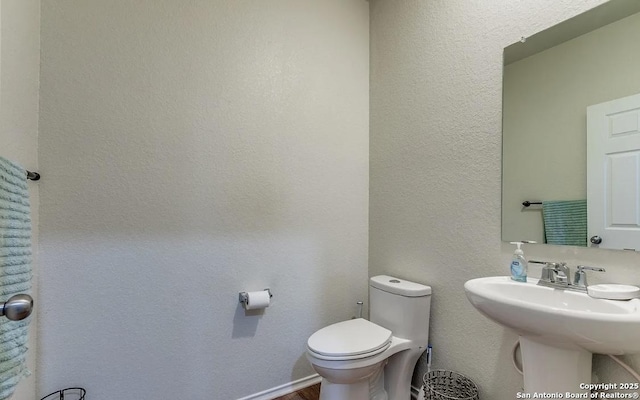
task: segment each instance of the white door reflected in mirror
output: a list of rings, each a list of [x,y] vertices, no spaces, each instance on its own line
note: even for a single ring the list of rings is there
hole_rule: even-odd
[[[589,237],[598,236],[603,239],[597,246],[601,248],[640,250],[640,94],[630,96],[594,105],[587,107],[587,192],[588,208],[587,213]]]

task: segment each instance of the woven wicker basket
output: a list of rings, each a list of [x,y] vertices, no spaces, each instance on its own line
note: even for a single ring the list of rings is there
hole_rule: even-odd
[[[476,384],[464,375],[452,371],[444,370],[434,370],[424,374],[423,378],[425,395],[425,400],[479,400],[478,390]]]

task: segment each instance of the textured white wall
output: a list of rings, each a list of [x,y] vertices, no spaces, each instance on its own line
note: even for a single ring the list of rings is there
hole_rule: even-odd
[[[470,278],[508,273],[508,262],[514,250],[500,242],[502,50],[505,46],[604,2],[600,0],[461,1],[371,0],[370,245],[370,275],[384,272],[431,285],[434,289],[430,333],[435,352],[434,361],[436,367],[458,370],[472,377],[481,386],[481,398],[508,400],[521,388],[522,380],[511,365],[510,351],[517,336],[484,318],[471,306],[464,295],[463,283]],[[593,278],[640,284],[640,255],[621,252],[540,245],[525,247],[526,255],[568,261],[573,267],[578,262],[608,267],[607,277]],[[629,380],[625,372],[602,357],[596,356],[596,371],[604,381]],[[539,276],[539,270],[532,266],[530,275]]]
[[[0,6],[0,155],[17,162],[27,169],[38,170],[37,150],[38,130],[38,113],[40,6],[40,0],[1,0]],[[27,361],[28,368],[32,371],[32,375],[22,381],[18,386],[12,398],[16,400],[35,400],[37,334],[37,315],[41,301],[37,295],[37,283],[38,263],[37,256],[38,240],[39,184],[32,182],[30,186],[30,198],[32,213],[32,244],[34,252],[33,263],[34,276],[32,293],[36,306],[29,329],[29,351]]]
[[[368,4],[361,0],[299,1],[295,0],[129,1],[70,0],[42,2],[42,38],[40,163],[46,176],[41,185],[41,313],[39,394],[74,385],[85,386],[94,399],[235,399],[313,374],[304,356],[307,337],[322,326],[354,315],[356,301],[367,296],[368,174]],[[273,304],[263,314],[246,315],[238,303],[238,291],[272,288]]]
[[[504,70],[503,160],[502,237],[506,241],[533,240],[542,243],[544,239],[541,207],[522,209],[522,200],[560,200],[587,199],[586,156],[586,106],[640,93],[640,83],[638,42],[640,38],[640,12],[631,16],[506,66]]]

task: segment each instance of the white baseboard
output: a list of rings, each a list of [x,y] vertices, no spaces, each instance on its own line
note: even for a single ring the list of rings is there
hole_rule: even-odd
[[[271,400],[297,391],[321,382],[321,378],[318,374],[314,374],[307,377],[272,388],[255,394],[238,399],[239,400]]]

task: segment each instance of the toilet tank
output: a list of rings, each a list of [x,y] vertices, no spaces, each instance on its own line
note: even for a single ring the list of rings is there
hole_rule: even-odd
[[[370,277],[369,293],[370,307],[370,321],[391,330],[394,336],[415,341],[419,345],[426,346],[428,342],[431,294],[431,287],[386,275]]]

